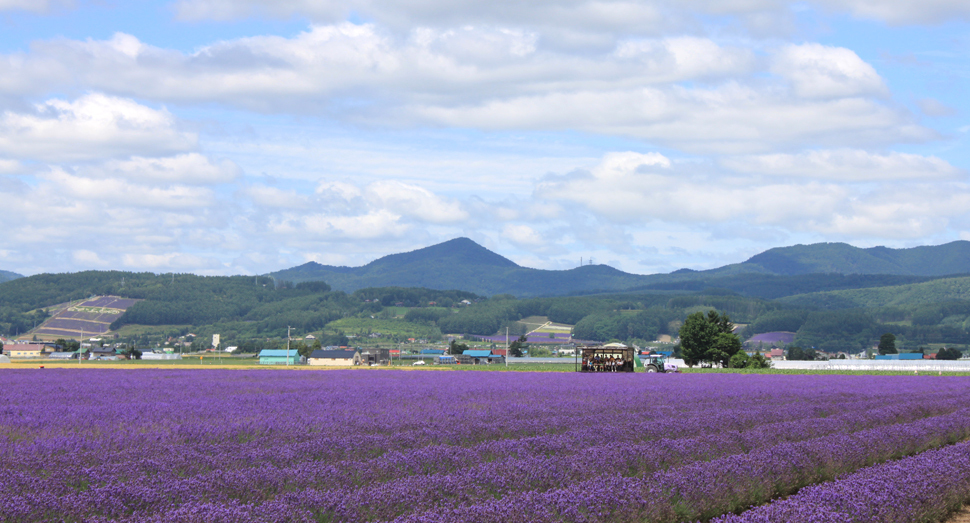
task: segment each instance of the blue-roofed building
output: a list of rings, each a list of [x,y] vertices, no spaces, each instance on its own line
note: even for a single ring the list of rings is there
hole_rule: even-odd
[[[900,353],[898,354],[876,355],[875,358],[877,360],[923,360],[923,353]]]
[[[295,365],[300,364],[301,358],[297,350],[291,349],[288,351],[284,349],[265,349],[259,352],[259,364],[274,364],[287,365],[285,364]]]
[[[470,349],[465,351],[457,357],[458,363],[463,364],[478,364],[500,362],[504,361],[504,356],[492,354],[490,350],[478,350]]]
[[[445,354],[445,351],[441,349],[422,349],[419,354],[426,355],[436,356]]]

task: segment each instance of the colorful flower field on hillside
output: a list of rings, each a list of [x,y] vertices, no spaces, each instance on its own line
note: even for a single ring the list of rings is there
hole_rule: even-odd
[[[239,521],[348,522],[364,521],[549,522],[807,521],[870,522],[937,521],[970,497],[970,445],[958,443],[970,437],[970,380],[961,377],[594,374],[371,371],[288,372],[263,370],[233,371],[18,369],[0,371],[0,521],[235,522]],[[929,495],[914,492],[916,485],[938,485],[947,474],[955,478]]]

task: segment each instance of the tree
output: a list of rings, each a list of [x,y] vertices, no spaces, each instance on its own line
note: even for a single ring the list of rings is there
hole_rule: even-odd
[[[699,311],[688,316],[680,329],[681,353],[685,363],[689,367],[702,363],[705,359],[708,348],[712,346],[717,333],[717,328],[707,320],[704,314]]]
[[[895,344],[896,336],[890,333],[884,333],[880,338],[878,346],[878,352],[880,355],[893,354],[897,354],[897,350]]]
[[[730,358],[739,352],[741,348],[740,340],[733,332],[734,326],[726,314],[721,315],[712,309],[706,316],[700,312],[692,314],[686,319],[680,330],[681,348],[682,357],[689,368],[701,363],[718,364],[727,367],[730,362]]]
[[[708,350],[707,359],[713,363],[719,364],[723,367],[728,367],[731,358],[742,352],[740,339],[735,335],[731,333],[719,332],[715,338],[713,346]]]
[[[303,342],[297,342],[291,344],[291,350],[295,349],[300,356],[304,357],[309,358],[313,351],[315,345],[320,342],[316,339],[314,344],[307,344]]]
[[[729,366],[732,368],[745,368],[750,360],[748,356],[745,352],[741,351],[731,357],[729,361]]]
[[[936,358],[938,360],[957,360],[962,356],[962,352],[958,349],[954,348],[947,348],[945,347],[940,349],[937,353]]]
[[[449,355],[458,355],[463,354],[464,351],[469,349],[468,345],[464,344],[457,343],[457,340],[453,339],[450,343],[449,348]]]
[[[509,347],[509,354],[514,357],[523,357],[523,350],[528,350],[527,339],[525,335],[521,335],[518,339],[512,342]]]
[[[747,364],[747,368],[760,369],[764,369],[771,368],[772,364],[770,360],[766,358],[760,353],[756,353],[749,359]]]
[[[793,361],[813,361],[817,359],[817,351],[813,348],[803,349],[797,346],[793,346],[788,349],[787,359]]]

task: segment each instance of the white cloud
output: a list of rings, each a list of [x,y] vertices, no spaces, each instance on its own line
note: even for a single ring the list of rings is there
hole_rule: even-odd
[[[540,233],[530,226],[522,224],[508,224],[502,230],[502,238],[510,241],[529,250],[538,250],[545,246],[548,241]]]
[[[9,160],[0,158],[0,174],[8,174],[19,173],[23,168],[22,164],[15,160]]]
[[[294,190],[285,190],[274,187],[262,185],[253,185],[245,188],[240,191],[240,195],[248,198],[251,202],[259,207],[266,208],[293,209],[300,209],[310,207],[311,203],[306,195],[299,194]]]
[[[256,16],[263,17],[288,18],[295,15],[305,16],[321,24],[345,20],[352,11],[397,29],[407,29],[417,26],[450,26],[472,24],[525,25],[572,28],[586,32],[609,32],[620,31],[640,34],[657,32],[663,29],[662,3],[625,0],[578,0],[558,1],[538,0],[531,2],[497,4],[481,0],[459,2],[437,1],[411,2],[400,0],[361,0],[339,1],[280,0],[178,0],[174,5],[177,16],[184,20],[229,20]]]
[[[99,254],[93,251],[85,249],[77,249],[71,252],[73,262],[83,267],[110,267],[110,262],[102,259]]]
[[[825,46],[817,43],[784,46],[775,57],[772,70],[789,81],[798,96],[806,98],[835,98],[876,95],[883,96],[889,93],[882,79],[871,65],[862,60],[856,53],[846,48]]]
[[[143,270],[153,270],[163,272],[183,270],[189,270],[203,272],[207,269],[222,269],[222,264],[214,258],[176,252],[157,254],[126,254],[122,256],[122,263],[127,267]]]
[[[170,101],[227,103],[262,111],[339,112],[341,97],[366,98],[380,104],[383,98],[433,101],[441,103],[536,92],[654,84],[725,77],[749,70],[753,63],[750,50],[721,46],[707,39],[679,37],[669,39],[628,41],[612,52],[594,55],[536,50],[537,34],[521,30],[472,26],[450,29],[419,28],[395,38],[373,25],[340,24],[316,26],[291,38],[260,36],[220,42],[187,54],[145,45],[130,35],[119,33],[107,41],[54,40],[34,44],[34,52],[24,60],[49,60],[67,64],[79,83],[112,93]]]
[[[257,16],[281,18],[304,16],[319,22],[343,21],[353,11],[395,27],[412,27],[416,25],[449,25],[465,23],[488,23],[521,25],[545,25],[587,32],[657,32],[665,30],[681,30],[697,22],[693,17],[736,16],[754,27],[780,23],[794,6],[810,6],[836,12],[847,12],[857,17],[882,21],[897,25],[939,23],[954,19],[970,19],[970,8],[964,0],[813,0],[797,3],[781,0],[720,1],[714,0],[540,0],[510,4],[475,0],[457,2],[427,0],[419,3],[402,0],[351,0],[347,1],[275,0],[177,0],[174,4],[177,16],[184,20],[230,20]]]
[[[952,116],[958,112],[953,108],[948,106],[933,98],[924,98],[916,101],[917,105],[924,114],[933,117]]]
[[[40,14],[48,13],[52,8],[59,7],[69,7],[74,5],[74,0],[0,0],[0,12],[5,11],[25,11]]]
[[[401,223],[400,216],[385,210],[376,210],[362,214],[350,216],[332,215],[322,212],[305,215],[285,215],[271,219],[268,230],[273,235],[300,236],[302,240],[321,241],[359,240],[363,241],[387,238],[400,237],[410,229],[409,225]]]
[[[143,209],[186,209],[207,207],[213,204],[215,197],[212,191],[206,188],[172,185],[161,187],[156,187],[134,183],[118,178],[97,179],[74,175],[60,169],[54,169],[47,173],[37,175],[42,179],[50,183],[44,187],[46,191],[68,199],[79,198],[92,201],[97,201],[124,207],[135,205]]]
[[[573,93],[554,93],[489,102],[479,105],[452,107],[428,106],[407,108],[419,119],[441,125],[497,130],[510,128],[567,130],[576,129],[605,134],[636,137],[694,152],[738,153],[767,151],[796,145],[863,146],[925,141],[938,137],[935,132],[913,122],[910,115],[867,99],[849,98],[830,100],[797,100],[780,93],[732,83],[712,89],[652,88],[624,91],[589,91]]]
[[[668,164],[653,154],[624,153],[609,155],[593,170],[545,180],[537,186],[536,197],[567,202],[587,209],[595,215],[614,223],[647,223],[725,225],[731,227],[771,226],[792,232],[812,232],[846,237],[919,238],[942,232],[952,221],[963,219],[970,199],[970,185],[959,179],[947,182],[925,183],[922,177],[912,177],[916,181],[875,187],[853,182],[869,180],[868,173],[847,182],[834,178],[826,182],[795,178],[785,180],[757,175],[727,177],[702,166],[687,164]],[[869,156],[843,153],[833,157],[840,162],[845,156],[865,159],[863,170],[874,170],[873,163],[913,164],[941,168],[932,159],[914,158],[905,155]],[[831,162],[834,158],[822,155],[822,160]],[[847,167],[836,164],[837,171]],[[798,166],[794,174],[805,167]]]
[[[847,11],[858,17],[882,21],[895,25],[936,24],[956,20],[970,20],[970,4],[963,0],[818,0],[819,4],[834,10]]]
[[[476,25],[445,29],[418,28],[396,37],[375,25],[340,24],[315,26],[291,38],[261,36],[218,42],[189,54],[153,47],[121,32],[108,41],[55,40],[36,44],[24,61],[45,60],[69,64],[77,83],[105,92],[174,103],[218,103],[264,112],[325,115],[346,121],[384,127],[426,125],[495,130],[575,130],[643,139],[692,151],[753,152],[793,146],[866,146],[933,139],[937,134],[919,125],[906,111],[879,101],[888,92],[879,74],[851,50],[812,44],[779,48],[770,67],[776,76],[754,78],[768,72],[752,50],[697,37],[627,38],[605,52],[578,52],[541,49],[541,32]]]
[[[18,113],[7,111],[0,115],[0,153],[13,157],[53,162],[90,160],[122,155],[158,155],[188,150],[196,147],[197,135],[178,130],[174,117],[164,109],[156,110],[129,100],[97,94],[88,94],[72,102],[54,99],[38,105],[34,113]]]
[[[151,158],[136,156],[126,160],[110,160],[100,167],[86,170],[85,174],[102,177],[116,177],[130,179],[134,181],[164,183],[179,183],[193,185],[206,185],[233,182],[241,175],[240,167],[230,160],[224,160],[214,163],[207,157],[198,153],[189,153],[169,157]]]
[[[808,151],[797,154],[775,154],[752,156],[728,157],[721,160],[721,165],[738,172],[750,174],[756,173],[777,176],[794,176],[807,178],[852,181],[907,180],[953,179],[966,173],[938,157],[896,152],[885,154],[877,154],[855,149],[836,149]]]
[[[460,222],[468,218],[467,212],[456,202],[442,198],[421,187],[394,181],[385,181],[372,183],[366,189],[366,198],[376,200],[371,204],[377,207],[390,210],[400,215],[409,217],[426,222],[440,224]]]

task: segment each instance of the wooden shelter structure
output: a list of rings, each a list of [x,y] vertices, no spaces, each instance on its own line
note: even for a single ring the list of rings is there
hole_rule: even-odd
[[[605,344],[607,345],[577,347],[577,356],[581,358],[581,363],[578,367],[579,372],[635,372],[635,350],[631,347],[618,343]]]

